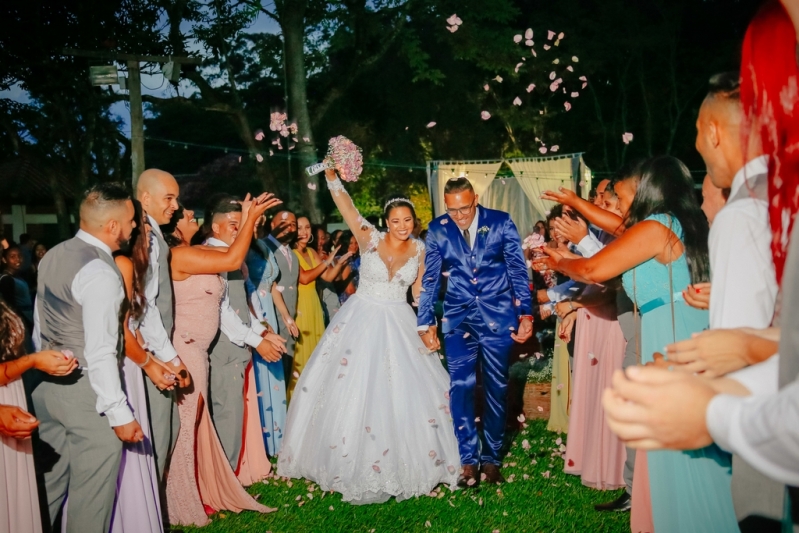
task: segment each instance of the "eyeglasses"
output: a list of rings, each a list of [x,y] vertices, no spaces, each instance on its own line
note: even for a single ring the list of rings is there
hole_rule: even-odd
[[[462,216],[466,216],[470,213],[474,206],[474,199],[469,206],[458,208],[447,208],[446,211],[450,216],[455,216],[453,215],[458,214]]]

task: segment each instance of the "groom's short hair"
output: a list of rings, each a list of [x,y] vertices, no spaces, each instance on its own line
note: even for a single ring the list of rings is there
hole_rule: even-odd
[[[444,194],[455,194],[467,191],[475,192],[472,185],[468,179],[464,177],[458,177],[456,178],[451,178],[446,182],[444,190]]]

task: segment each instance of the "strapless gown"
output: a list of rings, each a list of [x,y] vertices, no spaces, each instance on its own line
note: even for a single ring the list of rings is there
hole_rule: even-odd
[[[178,408],[181,425],[167,473],[167,502],[169,519],[172,524],[203,526],[210,523],[204,505],[215,511],[226,510],[236,512],[251,510],[266,513],[274,510],[258,503],[246,493],[230,466],[220,442],[207,408],[209,360],[208,349],[217,332],[220,322],[220,304],[223,288],[221,277],[214,275],[194,275],[183,281],[174,281],[175,321],[173,343],[180,357],[192,375],[192,387],[179,393]]]

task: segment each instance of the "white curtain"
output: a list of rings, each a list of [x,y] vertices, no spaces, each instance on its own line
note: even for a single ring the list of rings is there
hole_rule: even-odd
[[[480,198],[479,203],[484,206],[493,209],[497,209],[509,213],[517,228],[522,238],[532,233],[536,222],[545,219],[544,214],[538,211],[533,207],[515,178],[504,178],[502,179],[495,179]]]
[[[478,163],[470,164],[454,163],[450,164],[443,162],[431,168],[428,178],[429,189],[431,193],[434,211],[434,216],[439,216],[445,212],[443,193],[446,183],[450,178],[457,177],[463,174],[469,179],[477,195],[482,196],[491,184],[503,162],[499,161],[494,163]]]
[[[508,162],[518,182],[520,187],[535,210],[544,216],[556,203],[540,199],[541,194],[547,190],[557,190],[560,186],[574,191],[573,164],[574,158],[569,158],[546,160],[537,159],[517,160],[510,159]]]

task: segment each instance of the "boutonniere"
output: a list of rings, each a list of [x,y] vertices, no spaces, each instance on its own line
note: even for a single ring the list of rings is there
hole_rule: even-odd
[[[479,236],[480,235],[483,234],[483,235],[489,233],[490,229],[488,226],[483,226],[479,228],[477,232]]]

